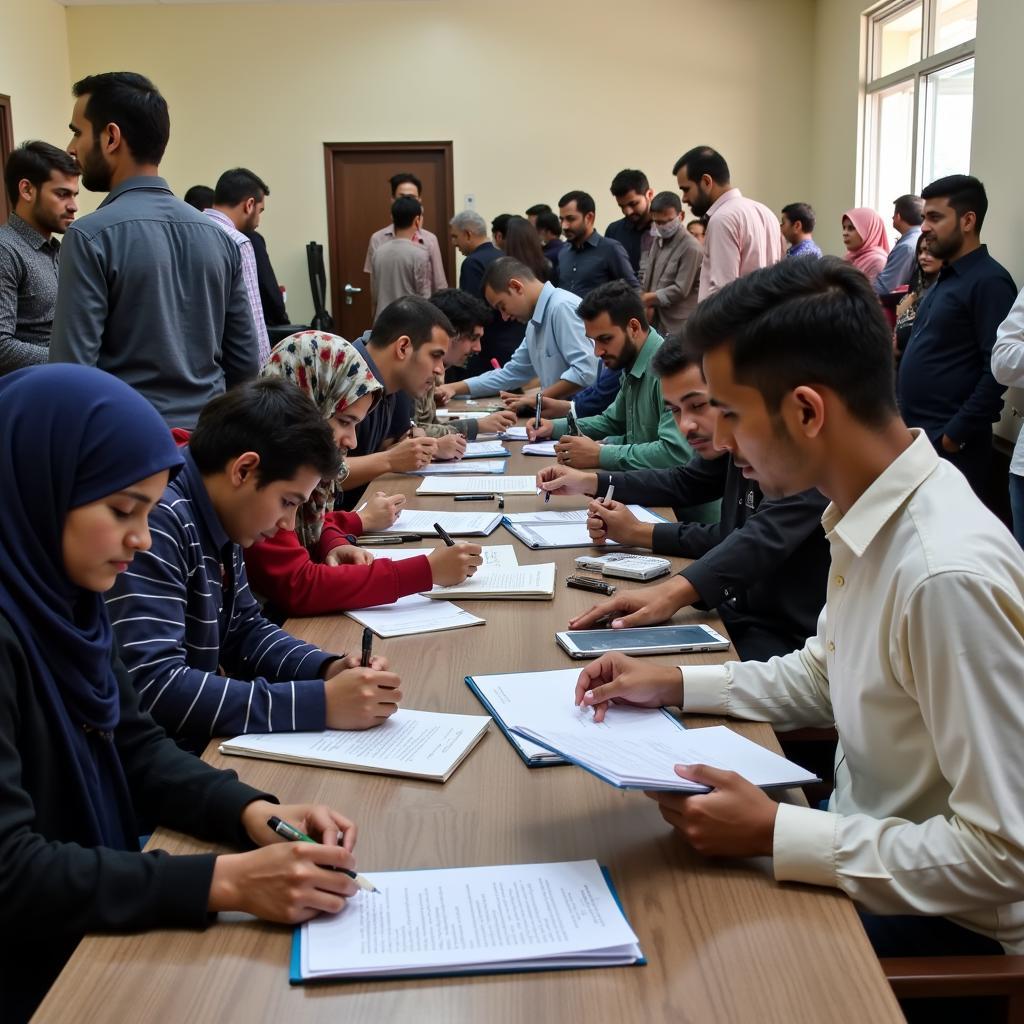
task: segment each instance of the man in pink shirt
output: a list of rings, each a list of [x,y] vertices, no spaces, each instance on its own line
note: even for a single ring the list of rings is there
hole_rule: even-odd
[[[743,196],[739,189],[731,185],[728,165],[722,155],[710,147],[698,146],[681,156],[673,168],[683,199],[697,218],[708,216],[698,296],[698,301],[702,301],[732,281],[757,269],[769,266],[782,259],[784,246],[778,220],[768,206]]]

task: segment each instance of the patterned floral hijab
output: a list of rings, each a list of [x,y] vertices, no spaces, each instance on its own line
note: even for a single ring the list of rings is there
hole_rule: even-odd
[[[349,342],[337,335],[311,330],[289,335],[275,346],[259,375],[265,377],[282,377],[293,382],[312,398],[325,419],[329,419],[368,394],[373,395],[371,409],[383,396],[383,385],[375,378],[358,352]],[[296,519],[296,531],[303,545],[310,549],[319,541],[326,512],[334,509],[343,492],[342,484],[348,474],[348,467],[344,463],[336,479],[321,482],[299,510]]]

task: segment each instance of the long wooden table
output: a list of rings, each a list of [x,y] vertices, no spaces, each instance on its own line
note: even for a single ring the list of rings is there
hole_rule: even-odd
[[[353,982],[290,987],[287,978],[291,930],[227,914],[202,933],[169,930],[131,936],[96,936],[85,939],[33,1019],[48,1022],[308,1022],[374,1024],[387,1020],[462,1022],[632,1021],[739,1022],[895,1022],[903,1019],[849,900],[838,892],[773,881],[768,860],[730,862],[707,859],[691,851],[642,794],[618,791],[571,765],[528,770],[495,726],[445,785],[220,756],[214,741],[203,756],[286,801],[320,801],[336,806],[359,823],[358,865],[377,870],[535,862],[595,858],[610,868],[626,912],[649,962],[643,967],[425,980]],[[467,602],[465,606],[488,620],[486,626],[376,642],[375,651],[386,655],[401,675],[407,707],[479,714],[482,708],[464,682],[465,675],[571,667],[552,635],[597,596],[563,586],[579,549],[531,552],[500,528],[486,543],[515,543],[521,563],[557,561],[558,579],[555,601]],[[294,633],[337,651],[357,649],[360,630],[352,620],[340,616],[291,621]],[[455,503],[449,498],[415,498],[419,477],[388,477],[380,486],[409,495],[413,507],[480,511],[495,508],[495,501]],[[189,838],[161,829],[150,845],[182,854],[209,848]],[[533,473],[547,462],[520,455],[514,442],[508,473]],[[749,738],[778,749],[768,726],[730,723]],[[536,508],[539,497],[507,496],[506,512]],[[705,621],[722,628],[713,615],[686,610],[676,621]],[[550,507],[580,507],[581,499],[554,499]],[[690,726],[717,724],[717,719],[693,718]],[[723,660],[718,655],[699,655],[692,662]]]

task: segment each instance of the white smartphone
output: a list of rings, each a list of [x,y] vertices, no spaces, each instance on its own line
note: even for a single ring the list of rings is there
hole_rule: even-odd
[[[690,625],[672,625],[618,629],[577,630],[556,633],[556,642],[574,659],[597,657],[611,651],[619,651],[635,656],[674,653],[708,652],[729,649],[730,641],[705,624]]]
[[[613,553],[599,556],[588,555],[577,557],[575,561],[577,568],[600,572],[604,575],[644,581],[656,578],[669,573],[671,569],[671,563],[666,559],[653,556],[646,556],[623,553]]]

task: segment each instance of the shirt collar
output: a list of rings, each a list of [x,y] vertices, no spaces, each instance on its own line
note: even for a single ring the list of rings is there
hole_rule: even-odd
[[[545,282],[537,302],[530,320],[538,329],[542,326],[546,311],[552,297],[556,289],[554,285],[550,282]]]
[[[104,207],[129,191],[142,190],[163,191],[173,195],[168,183],[163,177],[152,175],[140,176],[127,179],[121,183],[108,194],[100,204],[100,208]]]
[[[733,187],[724,192],[708,209],[706,213],[706,217],[711,217],[719,209],[723,206],[737,199],[742,198],[742,194],[739,188]]]
[[[201,473],[195,463],[188,448],[184,449],[184,467],[172,486],[182,483],[184,487],[180,488],[191,503],[194,515],[200,522],[219,553],[232,543],[223,526],[214,508]]]
[[[962,276],[970,271],[979,263],[988,257],[987,245],[982,243],[977,249],[940,268],[940,278],[946,278],[952,275]]]
[[[54,249],[59,247],[59,242],[52,237],[47,239],[26,221],[17,214],[12,212],[8,218],[7,224],[25,241],[34,249],[41,250],[48,248]]]
[[[874,538],[938,465],[939,458],[927,435],[921,429],[913,428],[910,433],[915,437],[912,444],[894,460],[857,500],[844,516],[831,502],[822,516],[822,524],[829,540],[835,535],[858,557],[862,556]]]
[[[640,350],[634,363],[628,373],[639,380],[644,374],[656,350],[663,342],[663,338],[652,326],[649,330],[648,337]]]
[[[386,396],[394,393],[393,391],[389,391],[384,377],[381,373],[376,364],[369,351],[368,340],[371,332],[368,330],[359,338],[353,344],[367,365],[373,377],[380,382]]]
[[[594,230],[582,245],[576,245],[572,242],[573,247],[579,251],[585,246],[595,247],[599,245],[602,239],[602,237],[598,231]]]

